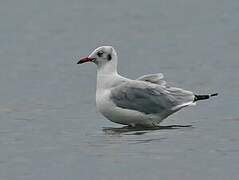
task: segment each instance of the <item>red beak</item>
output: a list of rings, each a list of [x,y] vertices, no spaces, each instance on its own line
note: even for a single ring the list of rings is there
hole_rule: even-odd
[[[82,64],[86,62],[93,62],[91,61],[95,60],[95,58],[83,57],[85,58],[79,59],[81,60],[76,63],[78,64]]]

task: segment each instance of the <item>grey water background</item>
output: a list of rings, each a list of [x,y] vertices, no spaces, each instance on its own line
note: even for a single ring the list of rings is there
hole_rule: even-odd
[[[170,0],[133,0],[129,1],[123,0],[40,0],[0,0],[0,169],[0,180],[54,179],[59,180],[91,179],[110,180],[159,179],[170,180],[174,179],[213,180],[236,180],[239,176],[239,95],[239,1],[233,0],[224,1],[220,0]],[[165,120],[161,125],[193,125],[191,127],[155,130],[130,131],[119,129],[123,126],[112,123],[96,112],[95,101],[96,67],[92,64],[79,65],[75,64],[81,56],[88,55],[95,47],[106,44],[115,46],[119,56],[119,73],[130,78],[136,78],[144,74],[161,72],[165,74],[166,79],[176,86],[182,87],[200,94],[218,92],[219,96],[209,101],[200,102],[197,106],[187,108]]]

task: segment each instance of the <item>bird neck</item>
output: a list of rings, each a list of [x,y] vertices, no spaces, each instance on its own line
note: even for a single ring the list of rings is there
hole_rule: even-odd
[[[99,92],[103,90],[109,89],[115,86],[119,85],[119,83],[126,81],[126,78],[123,77],[118,74],[117,69],[117,55],[116,53],[112,53],[112,57],[113,56],[111,61],[101,66],[98,65],[97,70],[97,91],[99,91]]]
[[[115,54],[111,55],[113,56],[111,61],[105,62],[107,63],[101,64],[100,61],[98,65],[97,63],[97,78],[98,76],[97,80],[98,82],[98,79],[102,81],[104,81],[104,79],[109,79],[109,77],[117,76],[118,72],[117,74],[117,55],[113,55]]]
[[[108,75],[112,74],[117,73],[117,61],[111,61],[113,62],[109,62],[105,64],[98,64],[97,70],[97,74],[100,75]]]
[[[116,68],[109,67],[107,64],[105,66],[97,69],[97,88],[98,90],[103,89],[111,88],[112,86],[112,82],[114,82],[113,80],[117,79],[118,75],[119,76]]]

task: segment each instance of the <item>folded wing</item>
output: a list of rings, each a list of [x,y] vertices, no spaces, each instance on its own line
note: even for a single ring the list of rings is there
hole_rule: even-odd
[[[189,105],[193,102],[194,96],[192,92],[186,91],[178,88],[174,88],[170,87],[170,88],[164,86],[143,82],[137,80],[135,81],[125,82],[111,90],[111,95],[110,97],[112,101],[116,106],[127,109],[134,110],[147,114],[157,114],[164,113],[169,114],[178,110],[185,106]]]

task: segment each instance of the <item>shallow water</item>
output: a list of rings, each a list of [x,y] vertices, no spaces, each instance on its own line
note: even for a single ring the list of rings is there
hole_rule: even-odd
[[[131,179],[187,179],[199,180],[203,179],[232,180],[239,178],[239,116],[238,112],[239,68],[238,52],[239,44],[239,2],[234,0],[224,1],[213,0],[193,1],[186,0],[180,1],[132,0],[111,1],[43,0],[26,0],[18,1],[10,0],[0,2],[0,84],[0,180],[36,179],[103,179]],[[161,124],[165,127],[158,129],[129,129],[110,122],[95,111],[95,91],[96,71],[94,65],[88,64],[80,66],[76,64],[79,57],[87,55],[94,48],[104,44],[114,45],[119,55],[119,72],[132,79],[147,73],[161,72],[165,74],[166,79],[177,86],[199,93],[211,93],[218,92],[219,96],[209,101],[200,102],[197,106],[185,109],[170,117]]]

